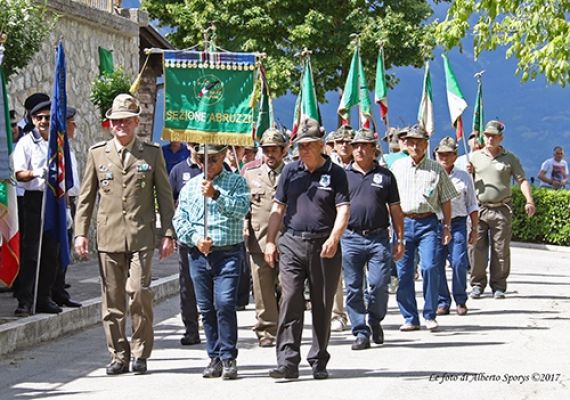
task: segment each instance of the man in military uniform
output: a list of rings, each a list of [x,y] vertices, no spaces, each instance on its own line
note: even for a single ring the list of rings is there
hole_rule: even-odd
[[[530,186],[520,162],[514,154],[507,151],[502,147],[504,124],[499,121],[491,121],[486,124],[484,134],[485,146],[482,150],[474,152],[471,157],[471,169],[474,174],[475,189],[480,205],[479,222],[477,228],[477,241],[474,247],[470,282],[472,287],[471,298],[479,299],[487,284],[486,269],[490,252],[490,279],[489,283],[495,299],[504,299],[507,286],[507,278],[510,272],[510,244],[512,233],[512,201],[511,176],[517,181],[526,200],[525,211],[530,218],[536,212]]]
[[[339,245],[340,239],[347,225],[349,216],[349,202],[348,185],[345,171],[322,154],[324,145],[322,132],[317,121],[306,118],[302,123],[296,140],[299,150],[300,160],[287,164],[280,177],[270,216],[265,251],[266,262],[271,266],[275,266],[279,256],[279,280],[282,292],[277,337],[277,367],[268,373],[274,378],[295,378],[299,377],[298,366],[301,359],[300,352],[305,304],[303,292],[305,281],[309,282],[313,330],[312,345],[307,358],[315,379],[328,379],[326,367],[330,357],[327,348],[330,336],[330,322],[334,296],[337,288],[341,269],[342,257]],[[284,232],[279,241],[279,253],[274,242],[284,217]]]
[[[273,345],[277,331],[278,313],[276,291],[278,275],[278,269],[267,264],[264,259],[265,241],[270,213],[277,185],[277,180],[283,169],[284,165],[283,159],[287,153],[287,141],[285,135],[277,129],[271,128],[265,131],[261,139],[261,145],[263,152],[263,164],[246,171],[244,175],[251,192],[251,211],[246,219],[245,231],[246,235],[246,245],[251,259],[253,287],[255,302],[257,323],[254,329],[259,339],[259,346],[264,347],[269,347]]]
[[[419,253],[423,283],[424,306],[423,312],[426,328],[431,331],[437,330],[436,313],[438,301],[440,274],[437,261],[437,230],[439,221],[436,214],[441,211],[442,215],[442,244],[446,246],[450,242],[451,208],[451,199],[458,195],[446,172],[437,162],[428,158],[426,153],[429,136],[425,130],[418,125],[414,125],[403,136],[409,157],[399,159],[393,163],[392,171],[397,180],[404,220],[405,254],[397,263],[399,283],[396,296],[401,313],[405,320],[400,330],[406,332],[420,329],[414,284],[416,249]]]
[[[110,121],[113,139],[96,144],[89,150],[75,218],[75,250],[80,257],[86,257],[88,253],[88,232],[92,213],[99,197],[97,217],[97,247],[102,286],[102,315],[108,348],[113,358],[106,371],[109,376],[128,372],[131,353],[133,357],[132,370],[137,373],[146,373],[147,361],[153,346],[153,294],[150,288],[152,258],[155,246],[155,191],[163,234],[160,249],[161,258],[171,255],[174,243],[172,221],[174,211],[172,195],[162,151],[159,146],[139,141],[135,136],[139,121],[140,107],[137,100],[128,94],[120,94],[114,99],[112,107],[105,115]],[[125,331],[125,321],[127,309],[126,298],[127,293],[129,297],[129,309],[132,319],[132,338],[130,346]]]

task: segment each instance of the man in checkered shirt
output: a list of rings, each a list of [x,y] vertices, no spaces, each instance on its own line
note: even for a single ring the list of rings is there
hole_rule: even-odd
[[[239,175],[224,170],[224,158],[227,146],[201,145],[196,148],[196,158],[198,163],[203,166],[207,159],[207,177],[201,174],[191,179],[182,189],[179,196],[179,202],[173,222],[179,241],[189,246],[190,270],[196,294],[196,300],[202,316],[207,345],[206,349],[211,360],[203,372],[203,377],[208,378],[221,377],[225,379],[237,379],[237,318],[236,311],[238,287],[242,260],[243,232],[243,221],[250,208],[250,192],[245,179]],[[209,233],[204,238],[204,197],[208,208],[207,228]]]

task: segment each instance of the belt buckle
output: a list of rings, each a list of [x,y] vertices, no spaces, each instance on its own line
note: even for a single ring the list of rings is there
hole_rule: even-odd
[[[370,234],[372,230],[368,229],[367,230],[363,230],[361,231],[361,235],[366,236]]]

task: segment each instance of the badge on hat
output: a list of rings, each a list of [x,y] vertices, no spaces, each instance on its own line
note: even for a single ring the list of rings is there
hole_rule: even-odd
[[[320,179],[319,184],[322,187],[329,187],[331,182],[331,178],[330,175],[326,174],[323,174]]]

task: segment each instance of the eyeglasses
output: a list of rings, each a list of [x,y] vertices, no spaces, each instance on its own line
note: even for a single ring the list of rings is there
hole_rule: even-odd
[[[50,121],[50,115],[35,115],[32,117],[36,120],[40,121],[44,120],[46,121]]]
[[[213,164],[219,162],[222,158],[221,154],[217,156],[213,155],[209,155],[208,158],[208,164]],[[204,164],[205,160],[205,157],[201,155],[199,156],[197,156],[197,160],[200,164]]]

